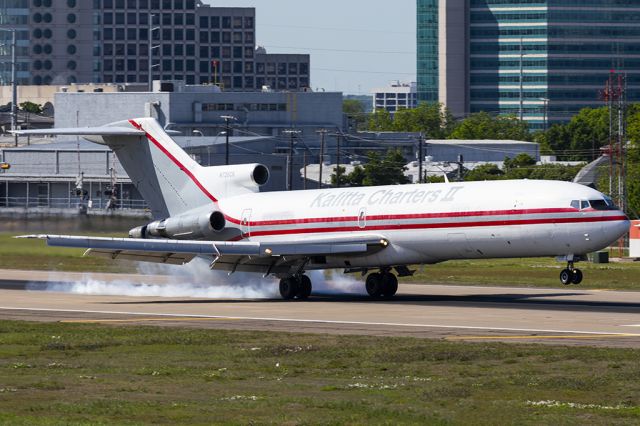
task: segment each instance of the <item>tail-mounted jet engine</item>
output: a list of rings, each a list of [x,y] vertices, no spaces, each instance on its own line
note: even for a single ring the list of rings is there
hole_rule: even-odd
[[[185,215],[178,216],[152,222],[144,226],[137,227],[129,231],[129,237],[134,238],[155,238],[184,239],[204,239],[213,238],[226,228],[226,220],[223,213],[219,211],[208,212],[208,213]]]

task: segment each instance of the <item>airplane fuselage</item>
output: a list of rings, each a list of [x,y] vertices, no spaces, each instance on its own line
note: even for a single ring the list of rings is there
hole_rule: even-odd
[[[629,221],[621,211],[611,208],[599,210],[590,206],[581,208],[579,203],[591,200],[603,201],[603,194],[584,186],[567,182],[517,180],[346,188],[249,194],[222,199],[219,206],[232,226],[241,230],[241,236],[235,240],[258,241],[301,241],[312,238],[364,234],[381,235],[392,243],[388,248],[376,254],[364,256],[330,256],[309,264],[306,269],[313,269],[435,263],[451,259],[467,259],[580,255],[599,250],[615,241],[629,229]]]

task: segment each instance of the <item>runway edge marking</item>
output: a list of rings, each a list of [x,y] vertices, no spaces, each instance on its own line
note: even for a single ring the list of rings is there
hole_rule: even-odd
[[[597,331],[587,331],[565,330],[491,327],[471,326],[400,323],[370,322],[350,321],[310,319],[277,318],[263,317],[217,316],[211,315],[183,314],[177,314],[142,312],[108,311],[86,310],[60,309],[4,307],[0,306],[0,310],[17,311],[44,312],[79,313],[114,315],[151,316],[171,318],[199,318],[204,320],[209,319],[243,320],[254,321],[294,322],[303,323],[332,324],[387,326],[419,328],[454,329],[479,330],[504,331],[535,332],[570,334],[599,335],[622,335],[632,337],[640,337],[640,334],[632,334],[619,332]]]

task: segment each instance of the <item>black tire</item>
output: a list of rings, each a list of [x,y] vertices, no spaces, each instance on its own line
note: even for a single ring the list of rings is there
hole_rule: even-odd
[[[571,284],[572,282],[572,271],[568,269],[563,269],[560,274],[560,280],[562,284],[567,285]]]
[[[372,273],[367,276],[366,283],[366,288],[367,292],[370,296],[374,298],[378,298],[382,296],[383,292],[383,278],[382,274],[378,273]]]
[[[571,277],[571,283],[575,285],[577,285],[581,283],[583,279],[583,275],[582,271],[578,269],[574,269],[572,272]]]
[[[294,298],[297,294],[298,290],[298,281],[293,277],[288,278],[280,279],[279,290],[282,298],[286,300],[290,300]]]
[[[298,290],[297,295],[298,299],[307,299],[311,295],[312,291],[312,283],[309,277],[305,275],[301,275],[298,281]]]
[[[388,298],[392,298],[396,294],[398,287],[398,282],[397,277],[391,273],[387,273],[382,276],[382,293],[383,297]]]

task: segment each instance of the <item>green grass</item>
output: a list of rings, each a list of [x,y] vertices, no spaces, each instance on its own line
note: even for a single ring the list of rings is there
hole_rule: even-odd
[[[628,424],[640,422],[640,354],[639,350],[453,342],[405,338],[316,335],[167,328],[122,327],[72,324],[42,324],[0,321],[0,423],[13,425],[110,424],[270,424],[394,424],[401,423],[424,424]]]
[[[83,272],[87,271],[100,272],[136,272],[135,265],[130,262],[116,262],[101,258],[83,257],[84,249],[79,249],[48,247],[45,241],[34,239],[14,239],[15,234],[0,234],[0,269],[48,270],[59,271],[72,271]],[[96,236],[125,236],[113,234],[94,234]]]
[[[546,258],[528,258],[526,259],[504,259],[482,260],[451,261],[435,265],[427,265],[422,268],[418,268],[418,272],[411,278],[403,278],[401,282],[477,285],[506,286],[556,287],[562,286],[559,280],[560,271],[566,267],[565,263]],[[640,290],[640,262],[614,262],[606,264],[595,264],[588,262],[580,262],[575,265],[584,272],[584,281],[578,286],[571,286],[576,288],[597,289],[617,289]]]

